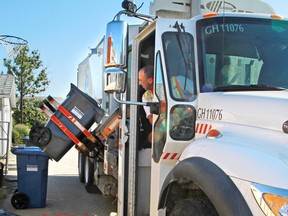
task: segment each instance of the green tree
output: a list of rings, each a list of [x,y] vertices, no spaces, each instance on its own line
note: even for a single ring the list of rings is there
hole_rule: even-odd
[[[45,91],[49,85],[50,81],[48,79],[47,68],[43,66],[43,63],[40,57],[40,53],[36,50],[32,51],[29,55],[29,47],[27,46],[22,49],[17,57],[13,60],[4,58],[4,65],[7,69],[7,73],[14,75],[15,79],[17,95],[18,99],[19,97],[19,102],[17,107],[20,112],[19,114],[18,123],[24,123],[24,110],[25,104],[29,100],[24,100],[24,97],[34,97],[35,95]],[[27,107],[32,108],[27,104],[26,108]]]
[[[31,128],[32,126],[39,125],[44,125],[47,121],[48,119],[42,111],[40,110],[39,105],[42,104],[42,100],[38,98],[24,98],[23,101],[23,123],[30,127]],[[13,115],[13,116],[15,123],[20,123],[21,117],[21,113],[19,109],[15,109]],[[20,101],[17,101],[17,106],[19,106],[20,105]]]

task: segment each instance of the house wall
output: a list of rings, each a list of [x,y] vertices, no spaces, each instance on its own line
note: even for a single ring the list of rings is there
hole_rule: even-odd
[[[0,98],[0,156],[6,155],[7,151],[11,145],[12,141],[12,110],[10,104],[10,99],[8,98]]]

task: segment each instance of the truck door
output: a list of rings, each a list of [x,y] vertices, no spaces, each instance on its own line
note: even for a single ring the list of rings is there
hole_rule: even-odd
[[[158,19],[156,24],[155,53],[155,94],[159,103],[160,107],[158,115],[155,115],[154,123],[152,131],[153,136],[152,149],[151,180],[150,215],[157,215],[161,214],[157,210],[158,199],[162,183],[168,173],[176,163],[185,147],[191,142],[195,135],[196,105],[197,94],[195,70],[194,49],[194,39],[192,34],[184,31],[185,24],[176,22],[175,20],[167,20]]]
[[[129,152],[129,183],[132,187],[130,188],[128,200],[129,200],[128,212],[132,215],[149,215],[150,207],[150,193],[151,171],[151,160],[152,156],[151,149],[151,144],[152,126],[146,117],[146,115],[143,106],[132,106],[130,108],[130,119]],[[143,67],[147,65],[154,66],[155,40],[155,31],[152,24],[150,28],[144,30],[137,36],[133,45],[131,56],[132,56],[131,83],[131,101],[135,101],[142,102],[142,94],[146,91],[139,83],[138,71]],[[130,172],[135,168],[135,174]],[[135,152],[135,155],[132,153]]]

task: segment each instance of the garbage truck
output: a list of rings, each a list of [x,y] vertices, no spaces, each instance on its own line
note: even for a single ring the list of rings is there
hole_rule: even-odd
[[[270,6],[259,0],[249,1],[169,0],[156,0],[150,4],[150,15],[141,14],[134,1],[123,0],[122,5],[123,9],[108,23],[105,36],[94,50],[101,57],[99,63],[101,69],[95,72],[102,87],[102,100],[93,100],[93,95],[85,93],[90,75],[78,71],[78,87],[74,86],[63,104],[59,104],[50,96],[41,107],[50,115],[50,121],[38,132],[44,134],[41,144],[47,153],[53,160],[59,160],[74,144],[79,151],[79,176],[88,190],[92,186],[96,186],[103,195],[115,196],[117,200],[117,211],[110,215],[169,215],[221,215],[225,216],[272,215],[288,215],[288,209],[288,80],[288,19],[276,14]],[[138,70],[146,65],[152,65],[154,72],[154,87],[152,102],[142,102],[143,89],[139,84]],[[140,25],[130,25],[124,21],[125,16],[142,20]],[[152,126],[147,120],[143,107],[149,107],[153,117]],[[56,148],[52,141],[56,135],[61,137]],[[84,95],[89,102],[79,102],[79,95]],[[82,121],[86,113],[86,106],[90,109],[87,121]]]

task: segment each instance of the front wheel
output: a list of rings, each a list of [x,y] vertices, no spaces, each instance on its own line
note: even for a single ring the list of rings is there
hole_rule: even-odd
[[[192,198],[188,199],[185,199],[177,201],[174,206],[169,215],[170,216],[180,216],[178,215],[185,216],[191,216],[189,215],[198,216],[218,216],[218,214],[215,208],[211,202],[207,199],[203,198]]]
[[[163,183],[162,189],[159,202],[159,208],[163,208],[166,207],[167,215],[172,211],[176,211],[179,207],[174,208],[178,201],[185,202],[189,202],[189,205],[193,206],[200,213],[195,215],[206,215],[204,209],[202,212],[202,204],[199,203],[199,200],[206,205],[208,201],[214,206],[219,215],[224,216],[231,216],[229,215],[238,216],[251,216],[253,215],[246,201],[237,187],[232,180],[223,170],[210,160],[200,157],[191,157],[180,161],[170,172]],[[185,179],[185,183],[184,185],[181,179]],[[198,200],[198,201],[191,201],[194,200]],[[183,200],[187,199],[187,201]],[[188,208],[182,207],[186,209]]]

